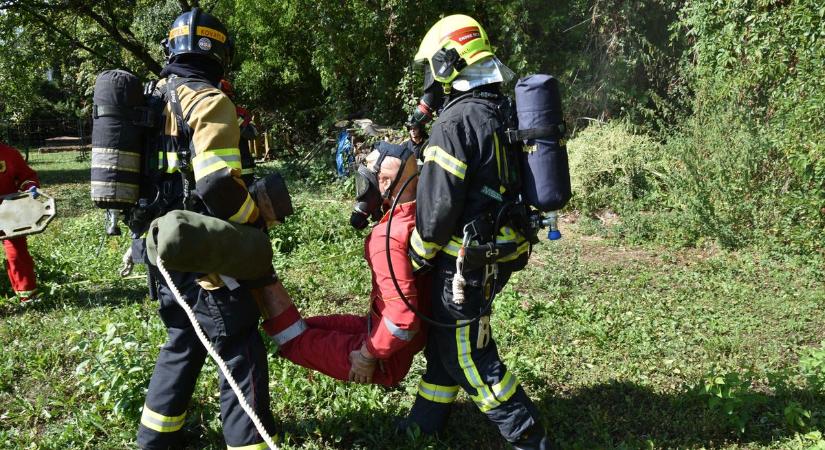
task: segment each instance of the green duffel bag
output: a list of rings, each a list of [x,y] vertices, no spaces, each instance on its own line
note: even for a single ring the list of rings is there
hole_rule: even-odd
[[[242,280],[256,280],[271,274],[273,253],[268,235],[258,228],[237,224],[189,211],[175,210],[155,219],[150,226],[146,241],[149,262],[154,265],[159,255],[166,268],[180,272],[215,273]]]

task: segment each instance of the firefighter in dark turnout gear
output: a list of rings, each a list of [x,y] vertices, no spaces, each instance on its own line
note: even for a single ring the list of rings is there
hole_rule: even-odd
[[[217,86],[231,58],[231,42],[224,27],[217,19],[195,8],[175,19],[166,44],[169,60],[157,85],[167,102],[164,112],[165,126],[160,141],[159,170],[163,175],[157,190],[167,199],[167,210],[186,209],[242,224],[260,224],[259,212],[241,177],[241,158],[238,147],[240,135],[235,106]],[[270,433],[274,433],[274,420],[270,410],[266,352],[257,328],[260,314],[248,287],[227,282],[214,275],[170,271],[174,282],[193,309],[200,324],[220,355],[225,360],[249,403]],[[183,448],[182,430],[193,391],[207,354],[182,308],[174,301],[173,293],[152,265],[160,305],[159,314],[167,330],[167,341],[161,349],[150,381],[137,436],[138,446],[147,449]],[[268,448],[250,419],[243,410],[225,378],[220,374],[221,418],[227,448],[262,449]]]
[[[426,351],[427,367],[420,383],[416,400],[405,425],[416,424],[424,433],[436,433],[445,425],[451,404],[462,388],[496,427],[504,438],[517,449],[545,449],[549,443],[535,407],[513,374],[501,360],[490,328],[489,315],[473,322],[469,320],[479,315],[493,288],[493,275],[497,272],[497,290],[504,286],[513,271],[524,268],[530,243],[506,220],[496,221],[497,212],[507,194],[508,161],[503,133],[505,125],[499,109],[504,99],[499,85],[513,75],[494,55],[485,31],[474,19],[458,14],[442,19],[427,33],[415,59],[428,65],[425,71],[426,89],[445,89],[446,103],[432,127],[417,191],[418,210],[409,252],[414,268],[418,271],[432,270],[433,274],[432,308],[434,320],[463,326],[455,328],[430,327]],[[499,257],[471,267],[471,261],[466,261],[461,274],[457,273],[456,259],[463,246],[495,243]],[[463,278],[463,287],[454,287],[454,278]]]

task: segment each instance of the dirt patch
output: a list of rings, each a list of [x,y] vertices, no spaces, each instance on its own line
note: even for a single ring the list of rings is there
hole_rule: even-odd
[[[562,221],[565,225],[563,232],[565,237],[581,246],[580,257],[582,261],[613,265],[625,265],[629,263],[639,263],[647,265],[677,264],[686,266],[708,258],[718,253],[718,249],[713,248],[701,249],[652,249],[622,245],[616,245],[614,241],[598,235],[589,235],[581,233],[575,217],[564,217]]]

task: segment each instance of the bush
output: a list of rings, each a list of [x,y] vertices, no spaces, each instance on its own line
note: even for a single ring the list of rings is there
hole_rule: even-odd
[[[825,11],[817,0],[766,1],[737,0],[729,2],[691,2],[684,8],[681,23],[695,40],[692,53],[685,55],[688,77],[693,80],[695,116],[686,126],[688,136],[681,136],[674,150],[686,163],[689,175],[684,181],[690,186],[688,191],[700,195],[687,207],[693,220],[701,214],[707,217],[706,225],[695,224],[727,246],[736,247],[756,241],[765,235],[781,250],[809,254],[820,252],[825,245],[825,183],[825,150],[825,116],[821,108],[825,83],[821,75],[825,67]]]
[[[591,215],[607,210],[619,213],[642,209],[653,193],[658,191],[665,172],[661,159],[661,147],[652,139],[644,135],[632,133],[628,125],[618,121],[602,125],[596,125],[586,128],[568,143],[571,178],[574,195],[571,206],[581,213]]]

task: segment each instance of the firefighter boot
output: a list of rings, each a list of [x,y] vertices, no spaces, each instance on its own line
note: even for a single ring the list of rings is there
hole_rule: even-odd
[[[550,450],[552,447],[549,438],[543,429],[540,424],[536,424],[520,436],[518,440],[512,443],[513,448],[516,450]]]

